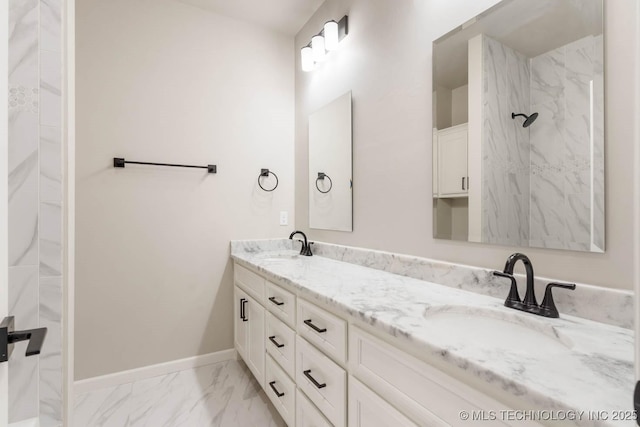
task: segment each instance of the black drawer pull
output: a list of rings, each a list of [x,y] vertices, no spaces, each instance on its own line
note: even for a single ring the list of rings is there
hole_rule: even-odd
[[[271,336],[267,338],[278,348],[281,348],[285,346],[286,345],[282,344],[278,343],[275,339],[275,336]]]
[[[286,394],[278,391],[275,387],[275,385],[276,381],[273,381],[269,383],[269,385],[273,391],[276,395],[278,397],[282,397]]]
[[[304,372],[302,373],[319,389],[326,387],[326,383],[321,384],[316,381],[310,374],[311,370],[302,371]]]
[[[312,319],[308,319],[302,322],[311,328],[315,331],[319,333],[324,333],[328,330],[325,328],[319,328],[315,325],[312,323]]]
[[[249,320],[246,316],[245,309],[245,304],[249,301],[243,298],[240,301],[240,305],[241,319],[245,322]]]
[[[281,302],[277,301],[275,297],[269,297],[268,299],[274,304],[278,306],[284,305],[284,302]]]

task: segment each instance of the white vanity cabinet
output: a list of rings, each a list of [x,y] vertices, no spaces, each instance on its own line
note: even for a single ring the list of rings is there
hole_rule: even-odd
[[[387,427],[444,427],[453,426],[468,427],[475,419],[465,420],[460,417],[461,411],[487,417],[508,409],[505,405],[398,348],[392,338],[336,311],[318,306],[271,282],[242,266],[235,264],[235,344],[237,350],[259,382],[289,427]],[[487,427],[510,426],[498,416],[493,419],[482,418],[482,425]],[[521,422],[517,426],[539,426],[535,422]]]
[[[437,132],[437,148],[436,152],[438,157],[437,172],[437,177],[438,181],[436,186],[439,197],[463,197],[467,195],[469,186],[467,150],[468,140],[468,128],[466,123],[441,130]]]

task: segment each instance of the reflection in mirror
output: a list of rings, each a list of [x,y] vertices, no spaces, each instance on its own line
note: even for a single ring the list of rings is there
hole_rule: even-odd
[[[342,231],[352,231],[352,129],[351,92],[348,92],[309,116],[309,228]]]
[[[433,42],[433,183],[434,237],[513,246],[563,249],[598,252],[604,252],[604,101],[603,0],[505,0]]]

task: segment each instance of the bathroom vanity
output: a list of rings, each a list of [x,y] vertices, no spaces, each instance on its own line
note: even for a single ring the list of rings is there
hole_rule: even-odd
[[[597,298],[621,313],[632,296],[622,292],[604,295],[608,291],[582,284],[574,295],[559,297],[560,319],[548,319],[506,308],[498,295],[506,296],[509,286],[492,277],[489,271],[387,253],[316,243],[313,257],[299,256],[291,240],[232,241],[234,268],[235,344],[237,351],[289,426],[428,426],[583,425],[588,426],[635,425],[631,415],[633,380],[633,333],[624,322],[632,322],[630,312],[615,318],[597,318],[566,301]],[[587,318],[565,314],[569,311]]]

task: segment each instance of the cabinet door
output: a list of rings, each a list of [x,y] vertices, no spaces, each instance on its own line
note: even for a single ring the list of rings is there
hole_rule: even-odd
[[[402,414],[396,409],[357,380],[350,376],[349,379],[349,393],[348,395],[349,407],[348,411],[349,417],[348,427],[385,427],[389,426],[400,427],[416,427],[418,426]]]
[[[234,288],[234,337],[235,347],[239,355],[247,362],[247,352],[248,326],[247,318],[245,315],[246,307],[248,303],[248,295],[236,286]]]
[[[248,320],[247,346],[246,351],[248,356],[244,359],[250,369],[261,386],[264,388],[265,368],[265,360],[266,356],[265,349],[265,309],[252,298],[247,295],[248,302],[246,303],[244,312],[245,316]]]
[[[453,130],[442,131],[438,136],[438,150],[439,162],[438,166],[439,180],[438,187],[440,196],[451,195],[465,195],[468,191],[467,160],[467,127],[463,127]]]

